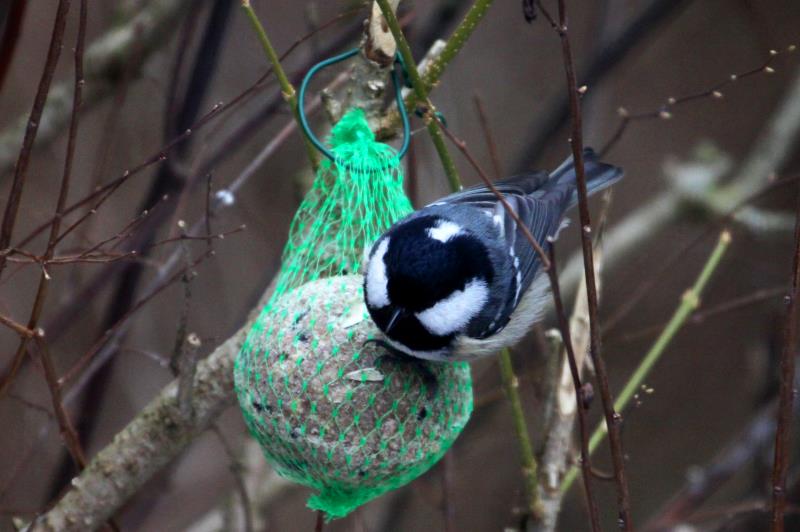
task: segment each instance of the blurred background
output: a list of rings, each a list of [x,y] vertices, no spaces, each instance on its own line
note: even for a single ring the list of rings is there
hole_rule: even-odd
[[[790,278],[800,123],[800,56],[788,47],[800,43],[800,3],[788,0],[569,1],[569,28],[580,86],[584,83],[584,142],[627,171],[607,209],[600,307],[605,359],[613,392],[619,391],[691,286],[725,226],[734,241],[704,292],[699,315],[680,330],[645,383],[649,389],[625,413],[623,436],[635,523],[687,530],[767,530],[772,437],[785,293]],[[63,399],[89,458],[103,448],[173,377],[169,359],[187,332],[197,333],[203,357],[240,327],[276,272],[291,217],[311,176],[299,133],[284,128],[293,121],[273,77],[256,84],[270,66],[237,1],[231,0],[88,0],[84,98],[76,137],[69,206],[100,188],[106,200],[80,223],[99,195],[66,216],[55,257],[83,257],[46,265],[49,286],[39,318],[58,375],[70,374]],[[564,73],[559,38],[542,15],[527,23],[520,2],[495,2],[460,54],[448,66],[431,99],[482,166],[494,175],[553,168],[569,154]],[[518,443],[495,359],[473,364],[477,409],[447,458],[423,477],[326,526],[326,530],[499,530],[524,526],[526,506]],[[13,530],[12,517],[31,518],[56,500],[75,472],[62,443],[35,345],[10,380],[21,337],[9,327],[0,327],[0,370],[7,385],[0,398],[0,530]],[[224,516],[240,511],[235,489],[237,470],[247,436],[238,408],[228,408],[216,423],[148,484],[115,517],[122,530],[209,530],[233,527]],[[0,277],[0,314],[24,325],[31,317],[43,267],[34,259],[47,249],[47,231],[34,232],[53,217],[66,154],[80,2],[73,0],[48,102],[31,156],[11,245],[26,252],[13,255]],[[45,64],[57,3],[49,0],[8,0],[0,5],[0,201],[5,209],[25,127]],[[370,6],[360,2],[252,0],[279,54],[310,33],[282,63],[295,83],[315,62],[358,44]],[[552,390],[560,363],[545,333],[556,324],[552,315],[512,354],[535,453],[542,454],[552,411]],[[472,2],[455,0],[401,1],[399,11],[418,61],[438,38],[447,39]],[[313,530],[316,515],[305,507],[308,489],[277,482],[261,464],[261,476],[275,488],[251,497],[261,527],[271,530]],[[444,172],[421,121],[414,119],[413,156],[408,158],[409,193],[418,207],[449,192]],[[579,242],[575,224],[564,232],[557,245],[568,313],[572,312]],[[580,481],[564,499],[557,530],[589,530]],[[605,528],[617,526],[614,482],[595,484]],[[789,473],[791,525],[800,528],[800,463],[795,459]],[[182,232],[205,235],[207,203],[212,205],[213,256],[204,256],[207,240],[178,240]],[[450,148],[465,183],[480,179],[464,157]],[[605,442],[593,463],[600,472],[612,471]],[[736,220],[725,215],[745,199],[748,209]],[[600,419],[599,397],[590,409],[590,428]],[[718,462],[735,445],[738,461]],[[336,76],[335,69],[320,76],[319,88]],[[197,277],[182,280],[188,259]],[[314,120],[319,132],[329,125],[321,113]],[[602,200],[592,198],[593,214],[599,216]],[[90,261],[84,251],[108,252]],[[171,145],[189,127],[193,134]],[[214,105],[236,103],[216,113]],[[482,123],[475,99],[486,112]],[[799,447],[795,422],[794,455]]]

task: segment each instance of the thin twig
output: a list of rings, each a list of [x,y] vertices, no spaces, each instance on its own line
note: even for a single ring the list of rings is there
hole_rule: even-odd
[[[791,422],[794,396],[797,392],[794,387],[795,361],[795,352],[797,348],[797,338],[798,298],[800,294],[800,189],[797,193],[796,222],[794,241],[794,253],[791,280],[791,289],[784,298],[787,305],[783,336],[783,342],[780,365],[780,378],[779,399],[772,479],[772,491],[771,528],[773,532],[782,532],[784,528],[784,516],[786,508],[786,479],[790,457]]]
[[[181,279],[183,287],[183,298],[179,315],[175,341],[172,354],[170,358],[170,366],[175,376],[180,374],[181,359],[186,355],[185,349],[188,338],[188,318],[190,309],[192,293],[191,286],[194,277],[194,273],[189,265],[191,261],[191,254],[188,241],[182,240],[179,248],[185,262],[186,269]],[[178,225],[180,228],[181,236],[187,236],[186,231],[186,224],[184,220],[179,220]]]
[[[476,0],[447,41],[444,48],[439,56],[429,63],[422,77],[424,84],[425,93],[429,94],[438,83],[446,68],[460,52],[467,41],[484,17],[494,0]],[[381,122],[379,136],[392,136],[396,133],[400,120],[397,109],[393,109]],[[405,99],[406,108],[410,110],[415,109],[418,102],[416,91],[412,91]]]
[[[97,340],[87,352],[79,358],[60,380],[62,385],[71,381],[80,374],[83,369],[107,343],[121,326],[142,307],[149,302],[157,295],[177,281],[190,269],[195,267],[207,258],[214,255],[213,250],[209,251],[208,250],[193,260],[184,268],[176,272],[166,279],[163,283],[159,284],[156,288],[134,303],[125,314],[120,317],[118,321],[110,326],[103,335],[102,337]]]
[[[547,254],[504,197],[491,182],[489,178],[468,150],[465,142],[454,135],[448,128],[444,127],[444,132],[468,160],[484,182],[502,204],[506,210],[515,220],[519,229],[539,255],[543,270],[547,272],[559,319],[559,326],[563,343],[567,346],[568,353],[572,352],[571,364],[576,366],[572,377],[576,387],[576,398],[582,422],[585,428],[584,409],[588,403],[585,388],[581,383],[572,345],[567,319],[561,301],[559,282],[558,277],[552,262],[552,257]],[[528,482],[530,506],[533,516],[538,516],[541,512],[537,486],[538,477],[536,460],[532,452],[528,453],[530,443],[521,406],[514,403],[519,401],[517,380],[513,373],[507,350],[503,350],[500,354],[501,374],[504,380],[503,384],[512,406],[517,434],[522,450],[524,467],[523,472]],[[591,525],[594,531],[600,530],[598,508],[594,498],[590,483],[590,471],[589,452],[584,455],[586,495],[589,503]],[[582,440],[587,447],[586,433],[584,429]]]
[[[428,90],[418,70],[409,45],[388,0],[375,0],[382,10],[386,23],[391,31],[404,62],[404,66],[409,76],[417,100],[426,106],[424,119],[435,148],[444,168],[451,189],[458,191],[461,187],[461,181],[454,163],[448,151],[438,122],[435,118],[435,108],[428,98]]]
[[[219,440],[229,460],[229,470],[234,478],[236,489],[239,495],[242,509],[244,528],[244,532],[253,532],[254,530],[252,505],[243,476],[243,472],[244,468],[241,460],[218,425],[214,424],[211,429]]]
[[[489,127],[488,118],[483,100],[477,92],[473,97],[474,102],[485,139],[493,169],[496,178],[500,178],[503,174],[496,143]]]
[[[624,410],[641,386],[670,343],[691,315],[699,307],[701,294],[709,280],[721,261],[731,242],[731,237],[729,231],[723,231],[719,238],[718,242],[701,271],[693,286],[683,294],[680,304],[662,333],[649,350],[627,382],[613,406],[615,410],[620,411]],[[600,423],[593,433],[589,443],[589,451],[592,455],[607,434],[607,424]],[[567,493],[574,482],[578,470],[574,466],[566,475],[561,486],[562,492]]]
[[[587,413],[590,403],[590,389],[587,384],[582,383],[580,371],[573,345],[570,328],[563,305],[557,274],[556,259],[554,242],[550,242],[549,252],[551,267],[548,271],[551,281],[551,289],[560,331],[568,362],[576,397],[576,410],[578,417],[582,475],[592,530],[596,532],[601,530],[599,510],[592,486],[592,468],[590,458]]]
[[[723,90],[732,84],[755,75],[772,75],[775,71],[772,66],[777,57],[785,53],[795,52],[796,46],[788,46],[785,51],[770,50],[767,58],[757,67],[740,72],[731,74],[725,79],[703,90],[680,97],[669,97],[656,110],[633,114],[623,107],[618,108],[619,123],[607,142],[603,146],[598,153],[604,157],[620,140],[631,124],[635,122],[658,119],[667,120],[673,118],[673,109],[694,101],[705,99],[720,99],[724,98]]]
[[[588,206],[588,195],[583,155],[582,120],[579,88],[576,79],[570,41],[568,33],[566,5],[564,0],[558,0],[558,24],[539,1],[539,7],[556,31],[561,41],[563,59],[572,128],[570,140],[577,182],[579,215],[581,227],[580,232],[588,303],[590,336],[590,354],[594,367],[606,423],[609,429],[609,438],[617,493],[618,521],[621,528],[627,531],[634,530],[630,510],[630,499],[625,470],[625,458],[622,445],[621,430],[622,417],[614,409],[614,401],[610,389],[606,367],[601,352],[601,340],[598,313],[598,299],[595,275],[590,214]]]
[[[51,393],[52,407],[59,425],[60,432],[65,446],[79,471],[83,470],[87,463],[85,455],[80,443],[80,439],[71,421],[62,401],[61,390],[51,356],[44,337],[44,333],[40,329],[34,338],[38,348],[47,383]]]
[[[498,360],[503,388],[511,408],[512,417],[516,434],[520,449],[523,477],[525,481],[525,488],[528,511],[534,516],[540,514],[537,485],[538,479],[538,465],[535,457],[519,392],[519,382],[514,372],[510,351],[506,348],[502,350],[498,356]]]
[[[0,228],[0,250],[4,250],[9,246],[14,228],[21,199],[34,142],[36,138],[41,118],[61,51],[67,16],[70,5],[70,0],[59,0],[52,32],[47,56],[42,74],[37,89],[32,109],[28,121],[22,146],[17,159],[11,188]],[[6,259],[5,255],[0,255],[0,276],[6,266]],[[6,387],[2,385],[0,392],[1,397]]]
[[[284,99],[287,101],[295,118],[299,125],[300,119],[298,112],[298,104],[296,91],[283,70],[279,57],[267,35],[265,30],[258,17],[250,4],[250,0],[241,0],[242,6],[252,26],[258,37],[278,80],[282,90]],[[315,148],[311,143],[307,136],[303,134],[303,141],[310,163],[315,171],[319,164],[319,156]]]
[[[49,260],[54,254],[64,209],[70,186],[81,102],[84,81],[83,74],[83,59],[85,43],[87,11],[86,0],[81,0],[79,27],[74,55],[75,77],[72,110],[64,166],[54,219],[48,240],[47,248],[44,255],[45,261]],[[64,4],[60,3],[56,24],[46,67],[40,88],[43,92],[42,98],[46,98],[47,92],[60,51],[53,51],[53,45],[60,49],[63,36],[65,20],[69,7],[69,1]],[[48,291],[50,277],[43,263],[38,286],[27,326],[30,331],[37,329]],[[9,370],[0,383],[0,399],[9,390],[25,356],[30,337],[22,334]],[[4,217],[3,234],[0,249],[5,249],[9,241],[5,239],[6,221]],[[11,215],[8,237],[10,239],[16,213],[16,206]],[[30,158],[30,151],[36,133],[35,124],[26,157]],[[22,192],[21,183],[16,200],[9,197],[8,208],[15,200],[18,204]],[[6,262],[7,257],[4,253],[0,258],[0,274]],[[24,183],[24,168],[22,174],[15,173],[15,183],[19,175]],[[49,68],[51,71],[44,89],[42,89]],[[37,113],[35,104],[31,116],[32,121]],[[51,387],[51,394],[61,396],[59,392]],[[27,167],[28,160],[17,162]],[[40,117],[42,107],[37,111]],[[59,23],[58,18],[64,19]],[[7,208],[6,215],[10,215]]]
[[[0,314],[0,324],[4,325],[12,330],[16,333],[21,337],[33,338],[35,335],[35,331],[10,318]]]
[[[498,355],[498,362],[503,390],[510,406],[516,435],[520,448],[523,476],[525,483],[528,505],[528,510],[531,516],[539,516],[542,512],[537,488],[539,469],[533,448],[519,390],[519,380],[514,370],[510,349],[505,348]],[[481,99],[475,94],[475,101],[481,124],[489,151],[490,151],[496,179],[501,176],[499,162],[489,126],[485,116]],[[462,152],[471,157],[466,148],[466,143],[462,142],[458,146]],[[445,127],[445,132],[452,141],[455,137]],[[481,167],[475,166],[476,171],[483,173]],[[489,177],[484,174],[485,181],[489,181]]]
[[[457,137],[446,127],[442,123],[442,128],[445,134],[458,148],[477,172],[487,187],[499,200],[508,214],[512,217],[517,227],[522,233],[537,253],[542,264],[542,268],[546,270],[550,268],[550,262],[547,254],[541,245],[532,234],[527,226],[521,219],[502,194],[491,181],[472,155],[467,149],[466,144],[463,140]]]

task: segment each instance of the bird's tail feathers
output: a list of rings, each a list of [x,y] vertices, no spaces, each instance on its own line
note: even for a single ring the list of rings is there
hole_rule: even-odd
[[[584,165],[588,194],[591,195],[612,185],[623,177],[623,169],[600,161],[593,149],[586,147],[583,152]],[[578,202],[576,174],[573,158],[571,156],[551,173],[548,181],[547,188],[554,189],[566,186],[572,188],[568,204],[570,208]]]

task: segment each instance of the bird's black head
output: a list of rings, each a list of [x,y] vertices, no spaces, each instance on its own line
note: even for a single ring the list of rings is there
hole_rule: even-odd
[[[373,247],[365,276],[365,294],[368,309],[374,321],[389,338],[413,350],[426,351],[441,349],[449,344],[455,334],[463,329],[472,317],[479,313],[488,300],[488,290],[495,273],[486,246],[472,233],[457,223],[434,216],[422,216],[400,222],[391,228]]]

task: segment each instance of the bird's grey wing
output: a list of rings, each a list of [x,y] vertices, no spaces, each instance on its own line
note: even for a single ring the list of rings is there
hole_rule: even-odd
[[[542,171],[518,175],[495,182],[494,185],[498,191],[507,196],[525,196],[533,194],[543,186],[549,180],[549,173]],[[451,204],[468,204],[493,211],[497,198],[493,191],[483,184],[479,184],[467,188],[440,199],[428,206]]]
[[[509,285],[505,308],[501,312],[497,323],[505,324],[524,295],[541,271],[542,260],[507,209],[497,200],[494,209],[494,220],[502,220],[500,229],[505,241],[512,267],[512,281]],[[538,244],[546,251],[549,247],[548,237],[555,237],[562,223],[563,215],[569,203],[569,190],[562,190],[541,196],[515,194],[506,196],[506,200],[522,223],[526,226]]]
[[[541,270],[541,259],[519,228],[516,221],[496,195],[486,185],[478,185],[463,190],[432,203],[429,207],[453,205],[467,205],[481,209],[490,216],[504,242],[503,250],[509,254],[511,281],[507,287],[508,291],[503,299],[505,304],[492,319],[493,326],[480,333],[480,337],[486,337],[504,327],[520,300]],[[511,209],[530,232],[536,241],[546,250],[548,246],[547,236],[556,236],[571,195],[571,187],[546,187],[551,176],[546,172],[535,172],[512,177],[495,183],[495,187],[501,193]]]

